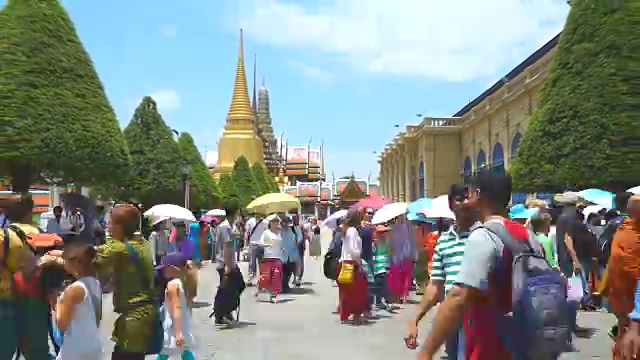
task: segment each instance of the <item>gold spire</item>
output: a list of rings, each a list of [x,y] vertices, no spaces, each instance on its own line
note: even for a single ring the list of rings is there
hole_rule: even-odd
[[[243,36],[242,28],[240,32],[237,67],[232,99],[227,119],[227,124],[230,125],[253,127],[254,125],[254,114],[251,105],[248,88],[244,63]]]

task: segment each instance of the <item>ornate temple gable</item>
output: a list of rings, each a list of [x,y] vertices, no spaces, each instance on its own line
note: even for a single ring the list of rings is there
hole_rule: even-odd
[[[297,195],[300,201],[317,201],[320,196],[320,182],[297,182]]]
[[[288,147],[286,153],[286,170],[287,170],[286,174],[290,176],[293,175],[308,175],[309,154],[309,150],[308,146],[297,146],[295,147]]]
[[[364,197],[366,194],[356,179],[352,177],[346,184],[344,188],[340,192],[340,200],[345,201],[358,200]]]
[[[323,201],[328,201],[332,200],[332,188],[329,186],[323,186],[325,185],[321,186],[320,195],[320,200]]]

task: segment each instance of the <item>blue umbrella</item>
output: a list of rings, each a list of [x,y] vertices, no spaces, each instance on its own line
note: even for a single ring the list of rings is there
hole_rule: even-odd
[[[510,214],[512,219],[524,219],[528,220],[539,213],[540,209],[538,208],[528,208],[530,209],[525,209],[522,211],[514,213],[516,214],[511,215],[511,212]]]
[[[422,198],[408,204],[407,211],[407,220],[412,221],[431,222],[421,214],[418,212],[431,207],[433,199],[429,198]]]
[[[602,206],[607,209],[611,209],[614,208],[614,202],[615,194],[605,190],[593,188],[591,188],[576,193],[577,196],[591,203]]]
[[[424,215],[420,214],[418,214],[408,213],[406,217],[408,221],[415,221],[419,222],[435,224],[436,222],[435,220],[431,219],[427,219]]]

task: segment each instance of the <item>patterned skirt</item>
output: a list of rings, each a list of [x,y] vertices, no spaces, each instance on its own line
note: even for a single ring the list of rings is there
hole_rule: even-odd
[[[271,295],[276,295],[282,292],[282,276],[283,264],[281,259],[277,258],[266,258],[259,264],[259,272],[260,274],[258,284],[259,289],[268,291]]]

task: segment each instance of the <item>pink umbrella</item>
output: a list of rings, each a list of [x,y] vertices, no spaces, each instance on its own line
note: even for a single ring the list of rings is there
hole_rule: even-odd
[[[349,208],[350,211],[359,210],[366,208],[371,208],[377,210],[386,205],[392,203],[388,199],[374,195],[368,195],[363,198]]]

